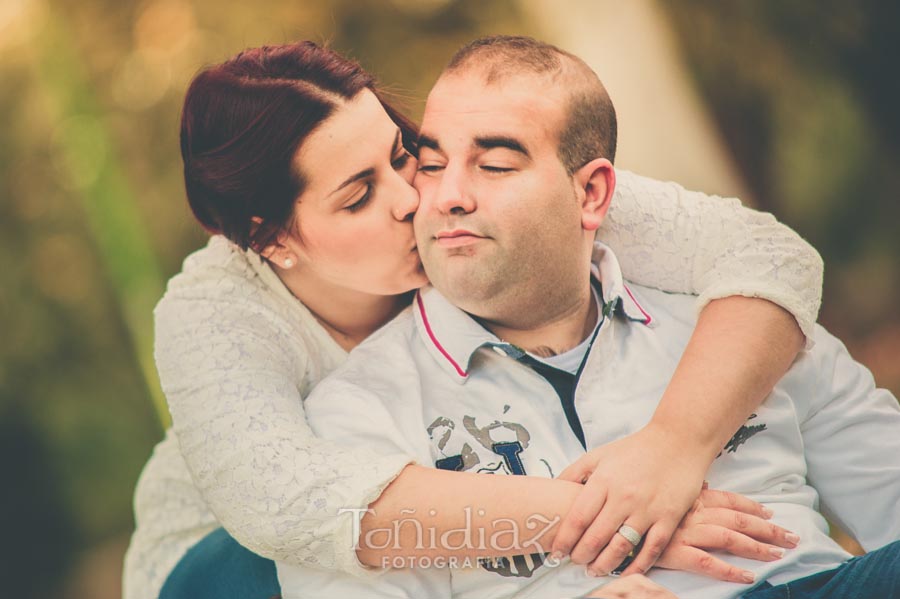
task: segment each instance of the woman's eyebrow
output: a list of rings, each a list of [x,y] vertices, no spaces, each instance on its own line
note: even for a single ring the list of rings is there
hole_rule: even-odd
[[[375,169],[370,167],[352,175],[345,180],[328,195],[331,195],[351,184],[361,179],[374,175]],[[397,127],[395,137],[391,151],[392,157],[401,144],[401,131]]]
[[[398,150],[401,145],[402,141],[402,137],[400,128],[398,127],[396,130],[395,139],[392,147],[391,156]]]
[[[370,167],[350,176],[336,188],[328,195],[332,195],[338,191],[339,191],[352,183],[370,176],[374,175],[375,169]]]

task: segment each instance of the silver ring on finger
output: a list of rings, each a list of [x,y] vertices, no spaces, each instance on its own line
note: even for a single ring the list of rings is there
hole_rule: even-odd
[[[642,535],[633,528],[627,525],[628,524],[624,524],[616,531],[629,542],[633,547],[639,545],[642,539]]]

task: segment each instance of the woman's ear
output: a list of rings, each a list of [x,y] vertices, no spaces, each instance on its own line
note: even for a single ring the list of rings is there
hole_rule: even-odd
[[[288,232],[282,232],[276,237],[272,243],[263,248],[259,249],[258,253],[275,267],[285,270],[290,269],[297,265],[298,261],[296,253],[288,247],[287,240]],[[254,229],[262,223],[261,217],[252,217],[253,227]]]
[[[607,158],[597,158],[587,163],[574,173],[574,180],[581,197],[582,223],[584,229],[588,231],[595,231],[599,228],[607,213],[615,187],[615,172],[612,164]]]

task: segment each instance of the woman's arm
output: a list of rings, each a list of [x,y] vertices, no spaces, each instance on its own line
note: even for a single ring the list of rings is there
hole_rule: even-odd
[[[314,433],[348,447],[363,447],[374,455],[403,454],[422,465],[409,465],[370,506],[353,506],[354,521],[362,519],[353,536],[361,562],[376,567],[404,567],[410,563],[421,564],[423,559],[469,560],[473,558],[545,553],[554,541],[559,522],[581,492],[581,484],[565,480],[455,472],[433,468],[432,441],[420,431],[426,419],[418,394],[419,384],[403,375],[381,378],[379,372],[399,373],[414,366],[405,351],[388,351],[393,343],[374,343],[358,348],[348,363],[318,385],[304,403]],[[728,527],[729,519],[696,521],[696,509],[689,519],[689,538],[682,535],[675,551],[667,550],[666,567],[700,572],[729,580],[743,580],[743,571],[714,560],[700,549],[724,549],[746,557],[756,557],[774,542],[784,547],[787,532],[762,521],[767,517],[761,505],[733,495],[706,491],[707,496],[738,511],[745,525],[731,529],[754,537],[729,537],[732,542],[722,546],[722,534]],[[379,355],[383,358],[376,370],[368,367]]]
[[[755,297],[768,300],[791,313],[810,344],[821,301],[823,265],[820,255],[793,230],[777,221],[772,215],[745,208],[737,198],[724,198],[687,190],[675,183],[659,181],[617,169],[616,189],[607,216],[598,232],[598,240],[612,247],[626,277],[639,284],[671,292],[698,295],[698,311],[713,299],[735,296]]]
[[[567,481],[529,476],[486,475],[469,472],[452,472],[414,464],[407,467],[369,507],[371,511],[362,517],[357,554],[362,563],[374,567],[386,567],[393,558],[464,558],[496,557],[548,552],[559,528],[559,522],[568,511],[581,489],[581,485]],[[448,536],[446,544],[439,541],[442,536],[456,530],[470,530],[472,546],[462,546],[461,535]],[[504,535],[495,543],[491,543],[492,534],[514,528],[517,532],[515,539],[510,535]],[[421,525],[423,531],[408,523],[398,526],[398,522],[414,520]],[[431,528],[439,542],[432,545],[428,541]],[[378,531],[390,531],[391,543],[386,547],[385,533],[379,535]],[[487,541],[480,547],[479,538]]]
[[[191,290],[164,299],[156,309],[156,361],[181,451],[197,491],[220,524],[242,545],[267,558],[326,569],[359,570],[359,564],[351,547],[352,527],[348,516],[339,516],[339,508],[370,504],[409,461],[405,455],[378,455],[359,449],[351,449],[315,438],[306,421],[302,402],[309,388],[330,369],[306,355],[318,347],[308,331],[283,317],[268,304],[235,297],[210,298],[210,290]],[[169,534],[178,534],[163,523],[145,523]],[[228,289],[244,284],[239,280],[218,284]]]
[[[370,508],[370,512],[363,517],[357,555],[362,563],[375,567],[399,566],[413,558],[469,558],[509,556],[547,552],[559,530],[558,522],[569,510],[581,490],[580,485],[566,481],[525,476],[492,476],[462,472],[450,472],[410,464]],[[699,498],[679,524],[671,544],[663,553],[659,562],[661,567],[692,572],[708,577],[745,584],[752,581],[752,574],[706,552],[717,550],[754,560],[773,561],[781,557],[783,549],[796,547],[796,535],[768,521],[771,514],[760,504],[737,494],[704,489]],[[490,543],[494,533],[513,528],[518,532],[517,543],[510,543],[511,535],[503,535],[498,543]],[[434,529],[437,537],[450,533],[447,543],[429,544],[429,529]],[[472,546],[464,547],[459,531],[469,530]],[[421,500],[426,491],[429,498],[425,506]],[[626,574],[634,573],[636,568],[628,568]],[[488,541],[479,546],[481,538]]]
[[[728,440],[771,390],[793,360],[804,340],[793,318],[779,307],[761,300],[735,297],[712,301],[701,313],[698,325],[649,425],[632,435],[589,452],[560,475],[564,480],[586,481],[584,489],[564,522],[552,550],[571,556],[576,563],[592,563],[597,571],[610,572],[632,548],[616,531],[625,521],[645,537],[643,549],[635,562],[635,570],[646,571],[664,549],[675,527],[700,491],[706,471]]]
[[[582,487],[572,482],[530,477],[482,476],[408,465],[412,456],[405,448],[364,446],[328,441],[315,436],[306,419],[304,397],[317,378],[308,372],[315,368],[304,354],[303,332],[264,305],[232,300],[197,298],[169,297],[156,310],[156,360],[173,419],[173,428],[196,490],[216,519],[237,541],[259,555],[282,562],[367,576],[379,573],[362,567],[353,545],[373,529],[393,527],[394,522],[412,517],[402,510],[413,510],[428,525],[433,525],[438,536],[463,527],[466,507],[479,506],[471,515],[478,526],[504,518],[516,522],[525,544],[545,528],[529,528],[529,519],[543,515],[558,522]],[[364,563],[378,566],[398,553],[390,548],[366,552]],[[363,519],[362,535],[353,511],[371,506],[375,511]],[[154,528],[153,518],[166,517],[158,509],[138,520]],[[160,521],[155,528],[165,534],[183,534]],[[404,525],[401,548],[415,547]],[[365,412],[369,423],[380,414],[374,404]],[[523,553],[518,551],[478,553],[493,556]],[[158,492],[176,492],[168,485]]]
[[[583,487],[573,482],[530,477],[486,476],[405,465],[412,459],[406,453],[352,448],[315,438],[304,420],[300,382],[307,365],[289,350],[283,327],[270,327],[259,309],[239,312],[240,326],[221,326],[239,306],[229,303],[210,310],[194,305],[163,306],[157,313],[159,365],[185,455],[198,489],[220,522],[240,542],[261,555],[283,561],[366,575],[356,556],[365,564],[380,566],[395,556],[416,556],[415,528],[401,525],[398,544],[376,550],[365,545],[366,535],[378,529],[393,529],[396,522],[411,518],[411,509],[439,536],[467,526],[466,507],[470,508],[469,523],[474,534],[483,529],[488,539],[498,528],[512,524],[520,531],[520,544],[511,546],[505,536],[501,547],[489,545],[482,551],[467,548],[454,552],[440,545],[436,552],[425,547],[425,554],[463,557],[496,556],[546,551],[554,541],[559,519],[568,512]],[[365,508],[372,501],[373,512],[363,517],[361,533],[350,514],[340,512],[341,508]],[[187,326],[178,315],[198,323],[198,311],[216,314],[214,326]],[[354,538],[361,540],[360,553],[354,552]]]
[[[620,171],[616,194],[598,238],[613,247],[628,279],[673,292],[699,294],[699,323],[650,424],[634,435],[588,453],[563,475],[570,480],[588,482],[563,524],[553,549],[600,571],[611,571],[632,548],[616,531],[625,522],[644,535],[644,546],[634,563],[634,569],[646,572],[663,550],[677,524],[699,493],[704,474],[719,451],[787,370],[813,327],[820,301],[823,266],[819,255],[798,235],[768,215],[743,208],[739,202],[687,191],[673,183],[663,183]]]

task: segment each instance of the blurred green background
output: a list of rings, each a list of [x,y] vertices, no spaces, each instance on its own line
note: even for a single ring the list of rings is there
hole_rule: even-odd
[[[192,221],[183,196],[177,136],[180,101],[190,77],[205,63],[223,60],[245,47],[308,38],[327,43],[357,58],[406,102],[411,116],[418,117],[429,86],[454,49],[472,38],[486,33],[525,33],[576,51],[603,40],[611,22],[630,48],[647,48],[662,35],[673,42],[652,60],[681,65],[676,74],[715,133],[717,160],[734,167],[733,188],[712,191],[737,193],[791,225],[818,248],[827,263],[822,319],[874,373],[879,384],[900,394],[900,83],[900,4],[893,1],[634,1],[627,10],[615,2],[516,0],[336,0],[329,2],[274,0],[224,4],[213,0],[0,0],[0,335],[0,467],[5,482],[0,497],[0,577],[7,597],[118,597],[122,555],[132,526],[131,494],[140,469],[161,434],[165,414],[152,362],[152,308],[184,256],[204,243],[204,234]],[[678,179],[679,162],[641,160],[635,150],[624,164],[645,174]],[[602,53],[638,83],[645,75],[632,66],[633,50]],[[691,156],[692,135],[679,135],[668,155]],[[670,104],[665,92],[640,109],[653,112]],[[660,131],[645,127],[640,139],[649,150]],[[638,129],[621,128],[621,139],[638,139]],[[724,170],[698,154],[696,160],[714,171]],[[610,87],[621,111],[625,100]]]

